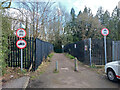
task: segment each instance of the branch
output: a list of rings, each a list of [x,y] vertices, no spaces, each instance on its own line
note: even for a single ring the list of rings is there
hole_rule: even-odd
[[[49,5],[50,1],[51,0],[49,0],[46,5],[40,18],[40,20],[43,16],[46,10],[48,5]],[[50,5],[49,9],[50,8],[55,2],[51,5]]]
[[[10,8],[12,0],[10,0],[9,4],[7,7],[3,7],[3,9],[7,9]],[[5,3],[9,1],[9,0],[5,0],[7,1],[3,1],[1,6]]]

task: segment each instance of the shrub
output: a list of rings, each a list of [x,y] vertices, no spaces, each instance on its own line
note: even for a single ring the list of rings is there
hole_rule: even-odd
[[[54,54],[52,53],[47,56],[50,58],[52,58]]]
[[[66,56],[71,59],[75,59],[75,57],[67,53]]]
[[[89,67],[93,68],[96,68],[95,64],[93,64]]]
[[[0,33],[1,34],[0,37],[0,70],[2,70],[2,74],[4,75],[6,71],[5,72],[6,68],[7,65],[5,61],[8,57],[8,55],[10,52],[8,49],[8,36],[13,35],[13,31],[11,29],[11,20],[8,20],[10,19],[6,16],[4,16],[0,14],[0,21],[2,21],[1,26],[3,27],[0,27],[0,29],[3,31],[0,31],[1,32],[3,33]]]

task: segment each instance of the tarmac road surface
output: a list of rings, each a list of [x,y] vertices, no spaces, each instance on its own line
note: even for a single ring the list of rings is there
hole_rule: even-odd
[[[107,79],[107,77],[99,74],[94,71],[91,70],[86,67],[78,65],[80,66],[78,66],[79,70],[80,71],[76,72],[74,70],[74,62],[72,61],[63,54],[57,54],[55,53],[51,60],[52,61],[51,64],[50,64],[45,72],[46,73],[41,74],[37,79],[33,80],[30,81],[28,87],[26,88],[118,88],[120,84],[119,82],[112,82]],[[56,61],[58,61],[59,73],[53,73],[54,69],[55,69],[55,65]]]

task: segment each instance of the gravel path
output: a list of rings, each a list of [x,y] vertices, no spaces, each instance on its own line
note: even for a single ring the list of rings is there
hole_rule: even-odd
[[[79,64],[79,71],[77,72],[74,71],[74,62],[67,58],[66,58],[64,54],[56,54],[56,52],[52,58],[51,63],[45,72],[41,75],[35,80],[31,80],[29,83],[28,88],[118,88],[118,86],[120,83],[115,83],[111,82],[104,76],[97,74],[96,72],[89,69],[83,66],[80,66]],[[53,73],[53,72],[55,68],[55,62],[58,61],[59,73]]]

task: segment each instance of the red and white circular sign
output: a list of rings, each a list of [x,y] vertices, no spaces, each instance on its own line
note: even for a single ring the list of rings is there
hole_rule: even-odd
[[[109,34],[109,30],[107,28],[103,28],[101,31],[101,33],[103,36],[107,36]]]
[[[22,38],[24,38],[26,35],[26,31],[24,29],[20,28],[18,29],[17,29],[16,33],[17,37]]]
[[[24,49],[25,48],[27,44],[25,40],[21,39],[16,42],[16,46],[20,49]]]

